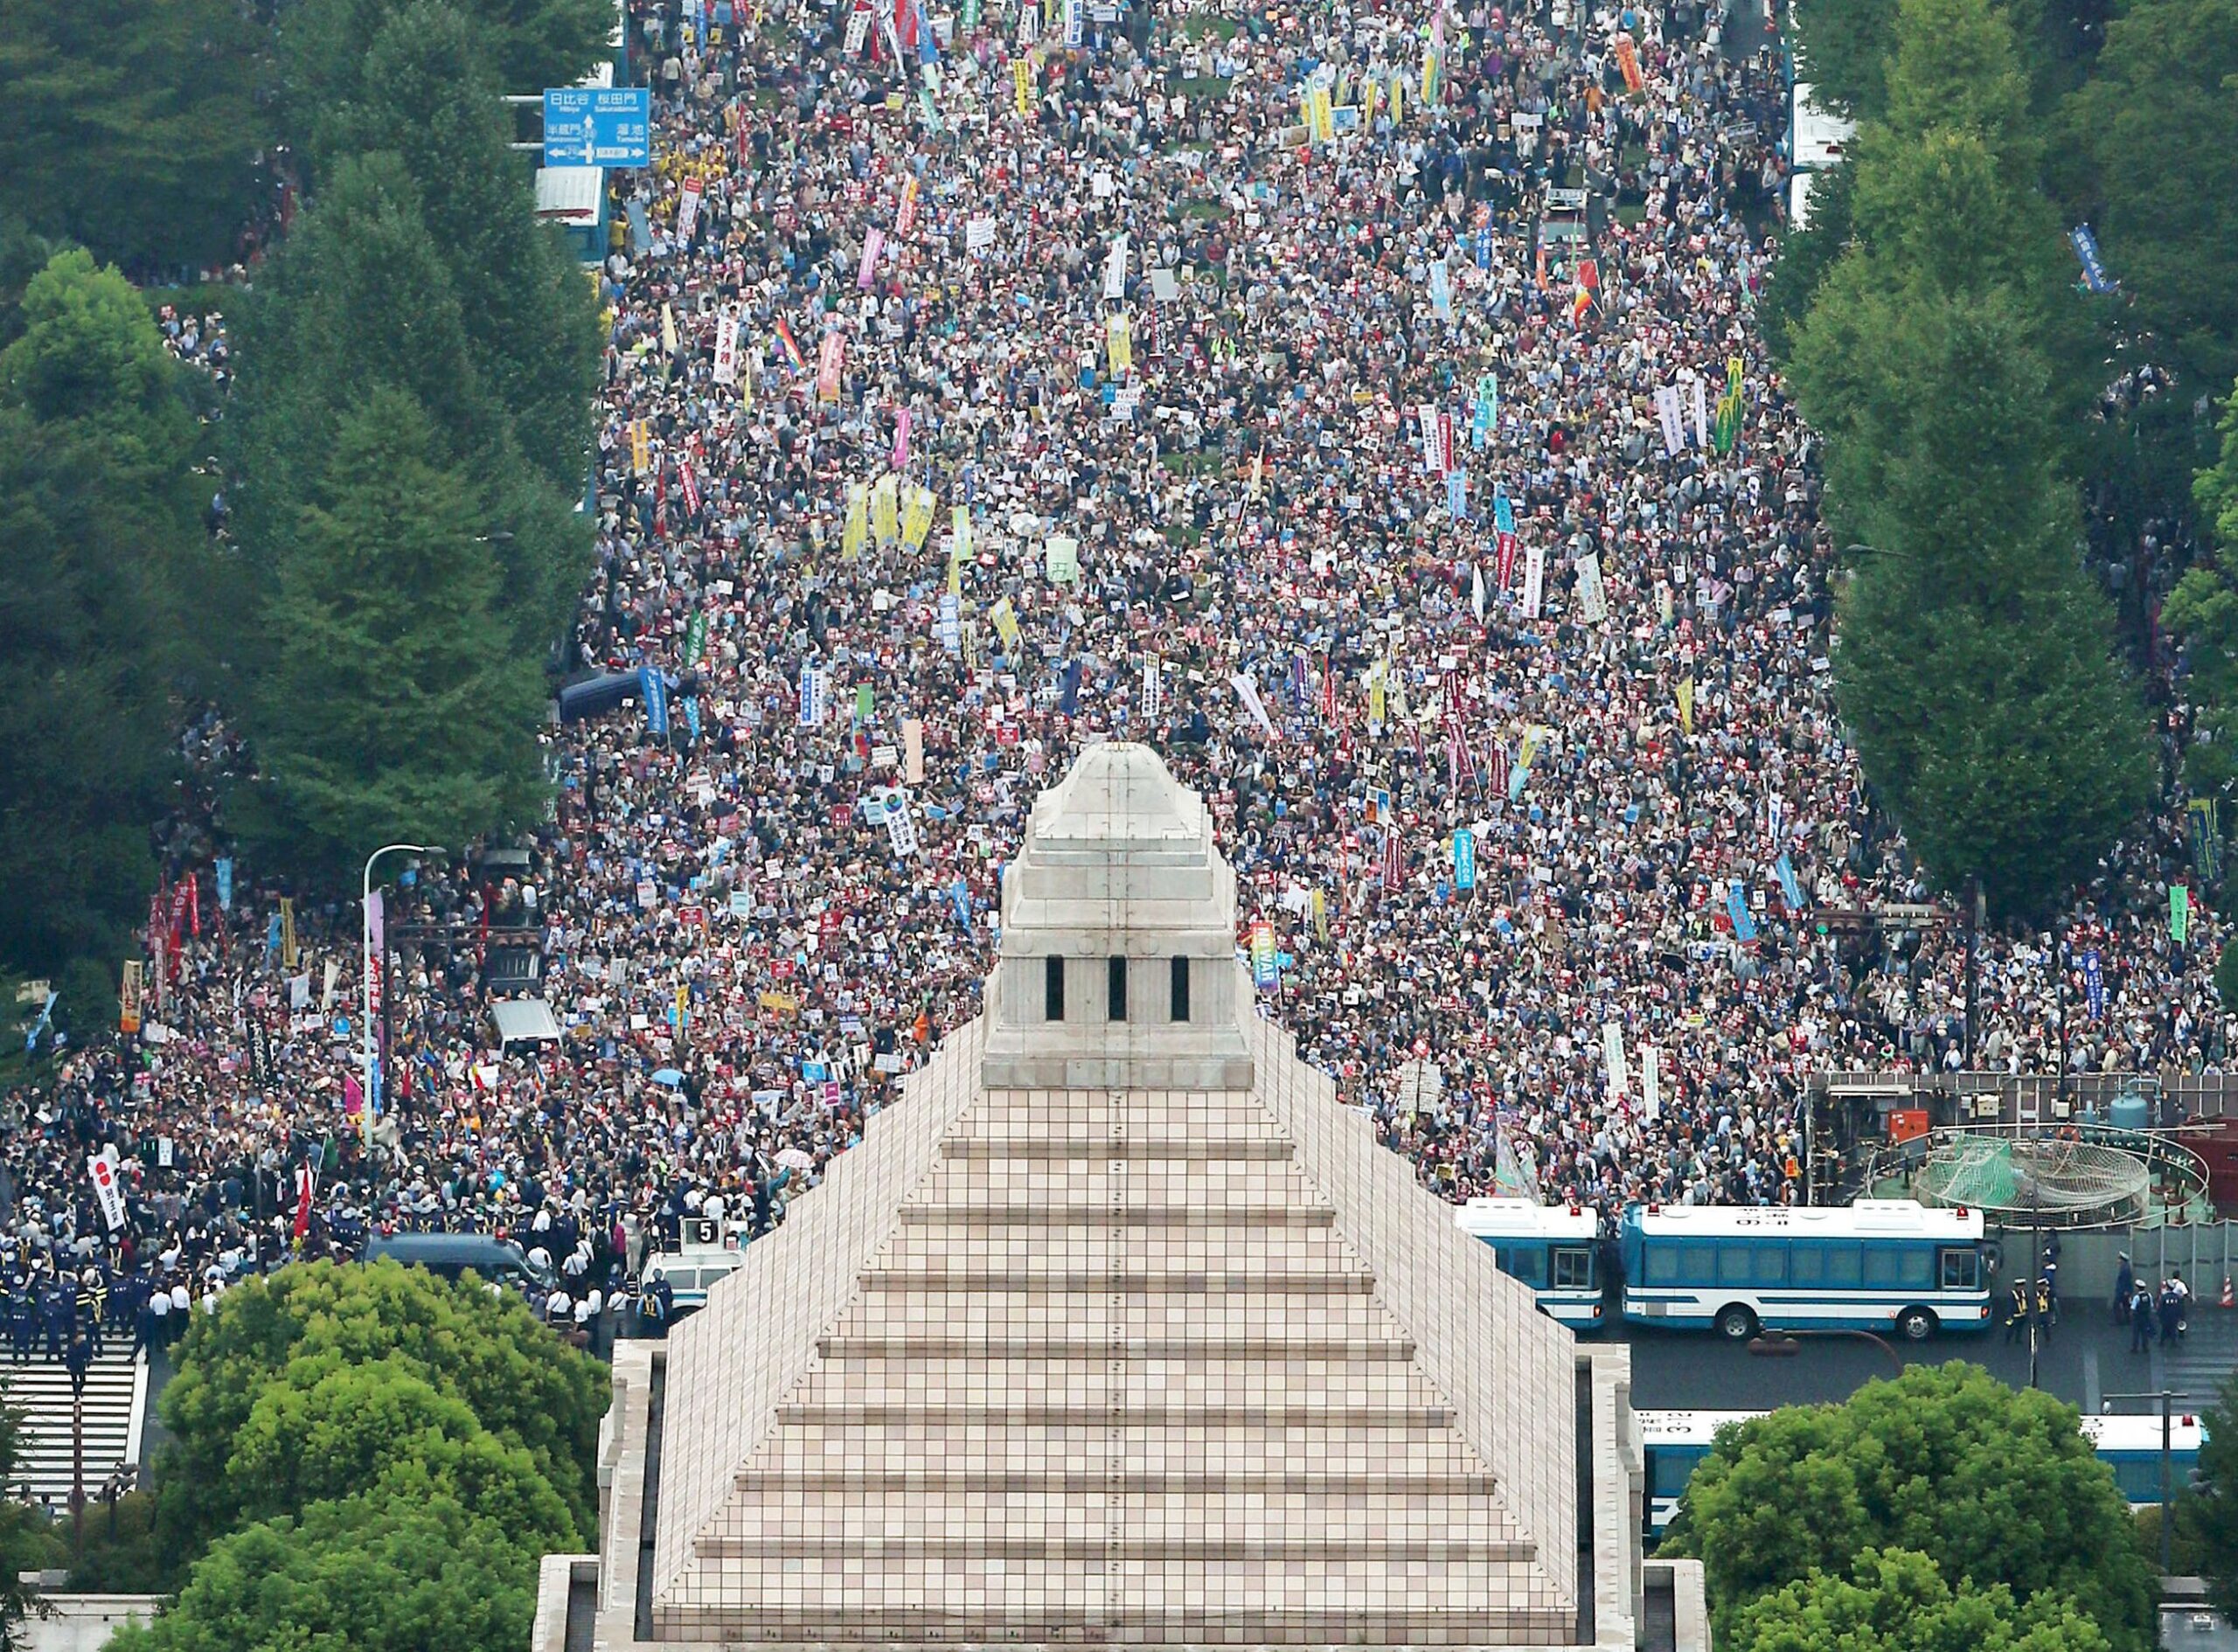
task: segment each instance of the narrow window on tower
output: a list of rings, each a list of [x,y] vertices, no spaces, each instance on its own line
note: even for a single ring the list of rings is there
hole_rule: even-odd
[[[1062,1022],[1065,1018],[1065,961],[1061,955],[1051,955],[1045,959],[1045,1020],[1048,1022]]]
[[[1122,955],[1108,958],[1107,975],[1107,1017],[1111,1023],[1122,1023],[1127,1020],[1127,961]]]
[[[1170,1019],[1175,1023],[1188,1023],[1191,1019],[1191,979],[1190,961],[1186,956],[1176,955],[1170,960]]]

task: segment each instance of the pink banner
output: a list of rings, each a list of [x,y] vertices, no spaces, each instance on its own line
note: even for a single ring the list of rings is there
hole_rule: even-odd
[[[898,473],[905,469],[908,460],[912,413],[905,407],[897,410],[895,416],[895,433],[889,469]]]
[[[876,267],[884,242],[884,232],[872,227],[867,233],[863,257],[858,279],[858,290],[869,291],[874,284]]]

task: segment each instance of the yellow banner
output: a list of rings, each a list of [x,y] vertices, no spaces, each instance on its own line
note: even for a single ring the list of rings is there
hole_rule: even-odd
[[[898,479],[890,473],[879,479],[871,490],[871,506],[872,531],[878,544],[882,547],[893,545],[898,535]]]
[[[921,485],[912,489],[903,512],[901,530],[904,544],[911,551],[921,550],[928,535],[934,514],[934,497],[930,490]]]
[[[1680,679],[1677,688],[1677,703],[1679,719],[1685,734],[1691,736],[1694,731],[1693,711],[1695,684],[1692,677]]]
[[[1032,105],[1032,73],[1031,64],[1025,57],[1013,59],[1014,92],[1016,113],[1021,117],[1030,115]]]
[[[1131,368],[1131,333],[1129,320],[1123,313],[1115,313],[1108,317],[1107,330],[1109,371],[1116,377],[1127,372]]]
[[[1368,684],[1368,714],[1371,724],[1380,725],[1386,720],[1387,708],[1385,684],[1383,669],[1380,664],[1371,670]]]
[[[650,472],[649,432],[646,421],[643,420],[633,420],[629,427],[632,449],[633,470],[641,475]]]
[[[1016,652],[1020,638],[1020,629],[1011,599],[1005,595],[994,605],[990,616],[1004,644],[1006,652]]]
[[[850,485],[843,536],[843,554],[850,559],[860,554],[867,539],[869,487],[860,482]]]
[[[958,503],[952,510],[949,573],[949,589],[951,594],[960,594],[963,565],[971,559],[973,549],[973,538],[969,507]]]
[[[295,901],[290,898],[282,898],[280,902],[281,926],[281,956],[283,967],[289,970],[295,968],[299,957],[295,914]]]

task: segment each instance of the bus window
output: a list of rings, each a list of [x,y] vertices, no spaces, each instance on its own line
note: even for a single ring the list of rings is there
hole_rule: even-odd
[[[1941,1252],[1941,1271],[1942,1288],[1948,1290],[1970,1290],[1978,1288],[1980,1284],[1980,1257],[1977,1251],[1970,1249],[1952,1249]]]
[[[1654,1245],[1647,1249],[1645,1259],[1646,1282],[1651,1285],[1676,1285],[1680,1278],[1678,1246],[1673,1245]]]
[[[1796,1286],[1813,1286],[1822,1284],[1825,1280],[1826,1253],[1823,1246],[1809,1244],[1796,1244],[1790,1250],[1790,1278]]]
[[[1596,1284],[1594,1251],[1585,1247],[1559,1247],[1553,1253],[1553,1287],[1563,1289],[1594,1289]]]
[[[1753,1274],[1753,1246],[1743,1244],[1730,1244],[1720,1247],[1717,1260],[1717,1282],[1720,1285],[1739,1286],[1749,1283]]]
[[[1842,1244],[1825,1249],[1824,1282],[1831,1288],[1857,1288],[1861,1279],[1859,1248],[1854,1245]]]
[[[1706,1451],[1701,1447],[1658,1447],[1649,1454],[1648,1475],[1651,1497],[1659,1499],[1676,1499],[1683,1493],[1692,1472]]]
[[[1545,1252],[1536,1246],[1496,1246],[1496,1256],[1502,1270],[1519,1281],[1536,1288],[1543,1288],[1546,1284]]]
[[[1760,1245],[1752,1247],[1751,1284],[1760,1287],[1784,1285],[1787,1281],[1787,1253],[1784,1247],[1774,1245]]]
[[[1899,1252],[1899,1282],[1906,1288],[1922,1291],[1932,1288],[1935,1278],[1934,1262],[1930,1254],[1924,1247],[1910,1246]]]

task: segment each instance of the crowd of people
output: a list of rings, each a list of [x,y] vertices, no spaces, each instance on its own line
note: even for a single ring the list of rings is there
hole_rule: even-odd
[[[1260,1003],[1449,1198],[1501,1190],[1614,1207],[1635,1199],[1781,1203],[1798,1197],[1804,1084],[1824,1067],[1955,1067],[1965,1000],[1956,929],[1822,921],[1929,895],[1866,796],[1831,694],[1831,568],[1812,446],[1750,323],[1780,227],[1786,83],[1762,29],[1680,3],[1539,8],[1055,4],[765,10],[630,0],[633,62],[655,89],[654,164],[618,175],[598,457],[599,567],[572,642],[587,670],[661,675],[663,691],[550,732],[559,808],[519,862],[393,860],[381,1108],[366,1119],[355,891],[288,901],[191,823],[170,838],[140,1036],[69,1052],[58,1082],[13,1097],[4,1152],[12,1239],[59,1276],[96,1267],[199,1296],[242,1271],[409,1226],[566,1236],[565,1318],[609,1297],[694,1216],[767,1228],[940,1038],[972,1017],[994,951],[997,879],[1037,790],[1097,739],[1148,739],[1212,805],[1251,923],[1272,926],[1276,957]],[[2010,1071],[2197,1069],[2223,1056],[2213,914],[2194,889],[2185,945],[2170,933],[2170,885],[2188,877],[2182,800],[2171,795],[2053,934],[1982,938],[1975,1060]],[[561,1038],[497,1053],[483,992],[505,937],[528,936]],[[86,1160],[114,1149],[130,1224],[110,1241]],[[189,741],[210,783],[245,754],[206,724]],[[222,366],[222,325],[173,321],[182,354]]]

